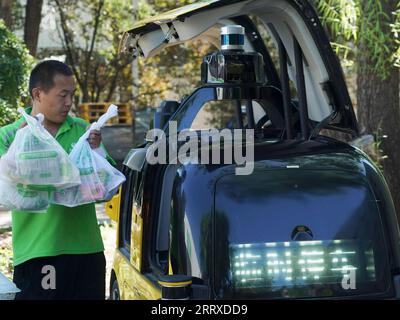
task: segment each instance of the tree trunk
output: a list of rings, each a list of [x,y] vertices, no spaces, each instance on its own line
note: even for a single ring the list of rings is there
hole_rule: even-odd
[[[0,3],[0,19],[3,19],[7,28],[11,29],[13,21],[12,16],[12,8],[13,0],[1,0]]]
[[[90,102],[89,91],[88,85],[86,81],[80,86],[82,93],[82,103]]]
[[[398,221],[400,221],[400,132],[399,69],[393,66],[389,69],[389,75],[385,80],[369,69],[374,63],[371,50],[360,40],[357,61],[358,65],[357,78],[357,84],[358,116],[361,132],[376,135],[377,141],[382,143],[378,146],[382,151],[382,155],[386,157],[381,162],[396,208]],[[391,16],[391,12],[395,10],[397,1],[390,1],[382,1],[382,5],[388,16]],[[388,28],[384,32],[390,32]]]
[[[36,56],[39,33],[41,20],[42,16],[41,14],[42,10],[43,0],[27,0],[26,8],[26,12],[24,32],[24,40],[32,56]]]

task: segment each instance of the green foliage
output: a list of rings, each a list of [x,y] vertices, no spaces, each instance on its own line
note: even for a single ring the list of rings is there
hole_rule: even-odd
[[[30,69],[33,63],[33,59],[29,54],[24,44],[10,31],[6,28],[2,20],[0,20],[0,105],[0,127],[14,121],[16,114],[16,109],[19,107],[24,105],[28,99],[28,78]]]
[[[384,12],[381,1],[373,0],[363,1],[366,4],[361,8],[362,14],[360,18],[359,28],[360,42],[362,42],[364,48],[368,50],[368,54],[374,63],[370,71],[375,72],[384,80],[389,74],[390,67],[393,65],[393,36],[390,31],[389,24],[390,26],[390,18]],[[366,53],[361,51],[357,53],[362,55]]]
[[[394,22],[391,26],[394,37],[394,39],[397,48],[393,55],[393,60],[395,64],[395,66],[400,67],[400,1],[397,7],[397,9],[393,14],[394,18]]]
[[[138,6],[137,13],[136,11],[136,16],[137,20],[141,20],[147,18],[156,14],[156,12],[153,7],[153,6],[148,3],[148,1],[144,0],[140,0]]]
[[[131,27],[134,13],[131,1],[119,0],[52,0],[50,3],[59,15],[63,45],[63,50],[67,57],[67,63],[72,66],[78,83],[83,102],[92,101],[110,101],[115,99],[115,92],[118,87],[127,87],[127,83],[131,82],[130,66],[131,58],[126,56],[120,56],[118,50],[123,31]]]
[[[132,1],[118,0],[51,0],[51,4],[59,15],[64,48],[62,53],[66,54],[68,64],[72,65],[78,83],[80,96],[82,101],[127,101],[132,99],[132,76],[130,63],[133,59],[126,55],[119,55],[118,49],[122,33],[132,27],[134,19],[141,20],[162,12],[187,4],[193,3],[193,0],[168,1],[151,1],[139,0],[137,11],[133,10]],[[200,66],[202,56],[190,44],[169,49],[154,58],[139,61],[140,88],[138,97],[133,97],[137,108],[157,105],[163,98],[178,98],[184,94],[189,93],[191,88],[196,85],[200,77]],[[45,55],[54,54],[60,54],[60,52],[46,52]],[[118,97],[114,94],[119,93]]]
[[[0,229],[0,272],[10,279],[12,279],[13,267],[13,254],[12,250],[11,233],[9,230]]]
[[[322,24],[327,27],[329,33],[334,39],[331,44],[337,55],[340,55],[344,65],[350,67],[353,63],[354,55],[351,46],[351,42],[357,41],[358,31],[358,19],[360,15],[359,8],[353,0],[331,0],[329,1],[317,1],[317,8],[320,14]]]
[[[139,59],[140,83],[138,101],[138,105],[156,107],[163,99],[174,99],[179,100],[184,96],[190,93],[194,88],[200,84],[200,70],[202,59],[206,54],[212,50],[211,45],[200,41],[176,46],[168,48],[154,57],[146,59]]]
[[[321,22],[329,28],[332,33],[343,38],[345,40],[357,39],[357,22],[360,15],[359,8],[354,0],[333,0],[328,1],[317,1],[317,7],[321,15]]]
[[[25,6],[23,2],[19,1],[13,1],[12,4],[12,22],[11,31],[15,32],[15,31],[24,29],[25,19]]]
[[[185,5],[195,3],[193,2],[198,2],[200,1],[192,0],[149,0],[148,3],[152,6],[160,13],[177,8],[178,8]]]
[[[350,65],[354,62],[357,56],[368,55],[369,59],[373,62],[369,67],[369,71],[378,74],[383,80],[387,77],[390,69],[394,64],[399,66],[399,50],[398,33],[400,29],[400,12],[394,13],[394,17],[390,17],[386,15],[382,5],[382,1],[376,0],[315,0],[314,3],[320,14],[321,21],[328,30],[333,40],[332,46],[345,62],[345,64]],[[353,49],[363,47],[358,52]]]

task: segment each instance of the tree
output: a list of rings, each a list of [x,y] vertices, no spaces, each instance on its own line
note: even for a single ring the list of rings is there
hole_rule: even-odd
[[[125,85],[130,82],[131,76],[127,71],[132,58],[119,55],[118,49],[122,31],[127,29],[133,13],[132,5],[129,1],[117,0],[88,0],[80,1],[52,0],[52,4],[59,16],[60,26],[60,33],[63,44],[63,49],[67,58],[67,62],[72,68],[80,90],[82,102],[88,102],[108,101],[112,100],[116,89],[121,81]]]
[[[138,105],[144,107],[157,107],[163,99],[173,99],[178,100],[192,91],[195,86],[199,85],[200,81],[200,68],[202,59],[212,48],[210,44],[198,41],[196,42],[170,47],[153,57],[145,59],[139,59],[139,70],[141,82],[140,81],[139,95],[137,98]],[[167,0],[150,0],[145,3],[140,1],[139,10],[139,19],[143,19],[156,14],[160,13],[195,2],[194,0],[181,0],[177,1]]]
[[[203,57],[211,50],[211,45],[201,41],[197,41],[191,43],[170,47],[151,58],[139,60],[139,69],[141,82],[138,99],[138,105],[145,106],[157,107],[163,99],[171,99],[180,100],[186,95],[190,94],[193,89],[200,84],[201,65]]]
[[[158,12],[161,13],[170,10],[178,8],[182,6],[196,2],[196,0],[150,0],[146,1]]]
[[[399,105],[399,72],[398,65],[400,49],[399,50],[398,34],[400,23],[398,1],[392,0],[354,0],[350,1],[340,0],[317,0],[317,6],[321,13],[322,21],[328,28],[334,39],[334,45],[341,55],[354,60],[357,73],[357,114],[362,134],[374,134],[376,142],[375,154],[379,155],[375,159],[382,167],[393,197],[400,222],[400,178],[398,174],[400,167],[400,133],[399,126],[400,122]],[[356,50],[350,50],[353,45]]]
[[[5,24],[10,29],[13,23],[12,14],[12,10],[13,0],[1,0],[0,3],[0,19],[3,19]]]
[[[17,114],[16,109],[25,105],[28,99],[28,78],[30,69],[33,63],[33,59],[29,54],[23,42],[18,39],[14,34],[5,27],[4,23],[0,19],[0,105],[0,126],[5,125],[15,120]]]
[[[24,36],[24,40],[32,56],[36,56],[37,47],[40,27],[42,15],[42,10],[43,0],[27,0],[25,12]]]
[[[358,45],[357,66],[357,98],[359,107],[357,113],[362,132],[374,133],[380,143],[380,147],[383,153],[383,157],[381,161],[386,179],[390,188],[397,210],[399,223],[400,221],[400,179],[399,175],[400,163],[400,129],[399,70],[388,57],[393,57],[396,45],[392,37],[385,36],[391,34],[390,24],[393,18],[392,12],[396,9],[396,1],[383,0],[381,9],[377,4],[373,4],[369,1],[364,0],[360,2],[361,14],[367,15],[372,11],[377,13],[376,17],[366,25],[362,25],[360,32],[368,32],[373,27],[380,26],[382,33],[370,33],[370,37],[361,37]],[[375,45],[372,41],[382,45],[382,57],[376,56]],[[369,66],[378,66],[382,72],[377,72]],[[378,40],[375,36],[381,36]]]

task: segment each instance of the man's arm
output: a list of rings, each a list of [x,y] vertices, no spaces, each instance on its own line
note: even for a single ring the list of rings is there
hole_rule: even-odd
[[[111,165],[116,166],[116,162],[115,161],[110,155],[102,142],[101,132],[97,130],[93,130],[90,135],[88,139],[90,145],[92,149],[108,161]]]
[[[4,155],[7,151],[13,141],[18,130],[25,127],[28,124],[24,121],[23,121],[19,124],[18,128],[16,125],[12,124],[1,127],[0,128],[0,156]]]
[[[6,136],[3,131],[3,130],[0,129],[0,157],[4,155],[7,151],[9,147],[9,145]]]

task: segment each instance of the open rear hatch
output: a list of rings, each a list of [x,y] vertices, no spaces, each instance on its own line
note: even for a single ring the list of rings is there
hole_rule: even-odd
[[[198,39],[209,41],[219,48],[220,30],[222,26],[233,24],[242,24],[246,29],[245,47],[246,51],[256,51],[263,54],[266,65],[266,73],[270,84],[280,88],[284,86],[282,75],[278,76],[278,66],[274,66],[254,21],[255,18],[262,22],[279,52],[281,63],[287,67],[287,74],[295,85],[298,92],[303,91],[297,84],[304,83],[304,99],[299,99],[306,107],[308,117],[313,123],[328,128],[344,131],[354,135],[358,134],[357,124],[354,112],[344,79],[340,64],[331,47],[328,39],[314,9],[306,0],[280,0],[208,0],[195,3],[136,23],[133,28],[125,33],[121,42],[121,51],[146,57],[154,55],[167,47]],[[300,74],[296,69],[296,65],[301,66],[304,80],[300,83],[297,78]],[[296,51],[301,58],[301,64],[296,64]]]

